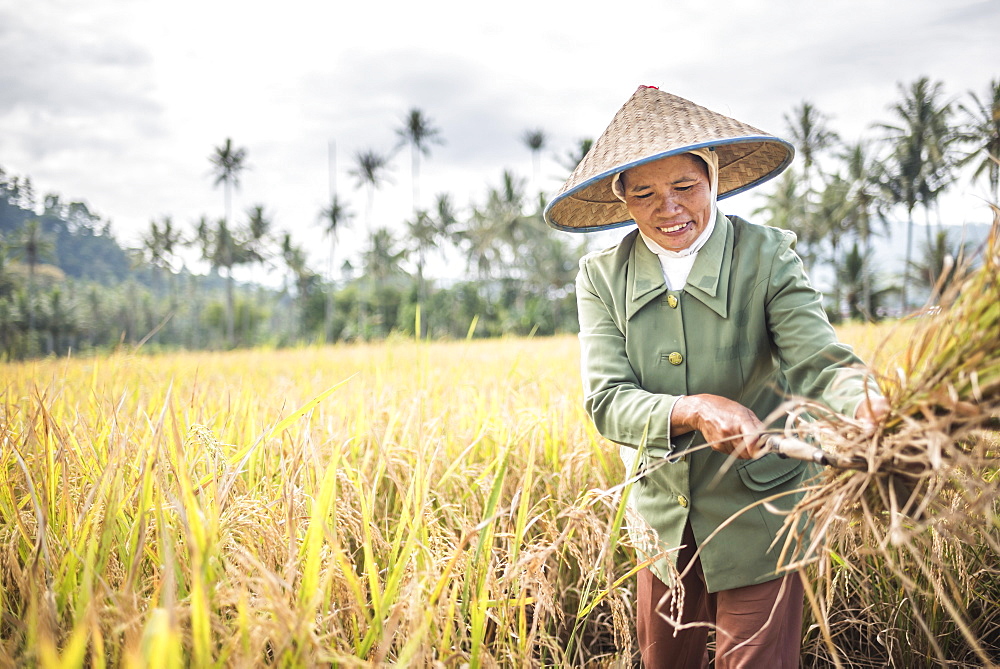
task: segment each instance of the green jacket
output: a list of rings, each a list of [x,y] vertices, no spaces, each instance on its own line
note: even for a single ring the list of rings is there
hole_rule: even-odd
[[[713,233],[698,255],[683,291],[668,291],[657,258],[633,231],[616,246],[581,258],[577,286],[585,407],[603,436],[622,445],[626,463],[647,436],[640,466],[646,472],[633,488],[630,502],[658,537],[658,552],[679,546],[685,522],[690,521],[698,545],[708,588],[712,592],[768,581],[779,576],[776,570],[781,541],[771,548],[784,519],[766,507],[790,508],[800,495],[787,495],[767,504],[753,504],[773,495],[798,489],[816,469],[802,462],[769,455],[755,461],[735,460],[706,447],[685,455],[687,449],[705,443],[698,431],[670,440],[670,411],[678,396],[706,393],[724,396],[748,407],[763,421],[791,396],[814,398],[836,412],[851,415],[865,394],[861,362],[848,347],[839,342],[793,248],[795,234],[718,215]],[[673,551],[654,565],[654,571],[668,583]]]

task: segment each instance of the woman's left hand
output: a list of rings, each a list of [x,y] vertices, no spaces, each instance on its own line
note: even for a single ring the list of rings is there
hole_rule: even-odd
[[[866,396],[858,406],[855,413],[856,418],[872,428],[886,416],[889,411],[889,404],[887,399],[882,396]]]

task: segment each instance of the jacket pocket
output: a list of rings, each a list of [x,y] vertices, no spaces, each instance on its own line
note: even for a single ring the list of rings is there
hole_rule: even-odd
[[[743,484],[748,488],[757,492],[763,492],[771,489],[794,478],[806,467],[807,463],[799,460],[782,458],[774,454],[770,454],[758,460],[754,460],[747,463],[742,467],[738,469]]]

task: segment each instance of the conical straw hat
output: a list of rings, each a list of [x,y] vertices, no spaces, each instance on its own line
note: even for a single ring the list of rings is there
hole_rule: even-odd
[[[613,194],[611,184],[614,175],[635,166],[701,147],[713,147],[718,154],[719,170],[718,199],[739,193],[780,174],[790,164],[795,149],[787,142],[760,130],[653,87],[641,86],[617,113],[608,127],[581,161],[559,192],[546,206],[544,216],[547,223],[557,229],[578,232],[604,230],[629,224],[633,222],[623,202]]]

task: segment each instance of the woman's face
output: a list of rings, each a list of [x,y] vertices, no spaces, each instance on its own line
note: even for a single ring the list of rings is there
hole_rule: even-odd
[[[631,168],[622,174],[621,181],[624,190],[626,207],[642,232],[665,249],[676,252],[687,248],[696,241],[708,224],[712,209],[710,184],[706,165],[701,159],[690,154],[679,154]]]

